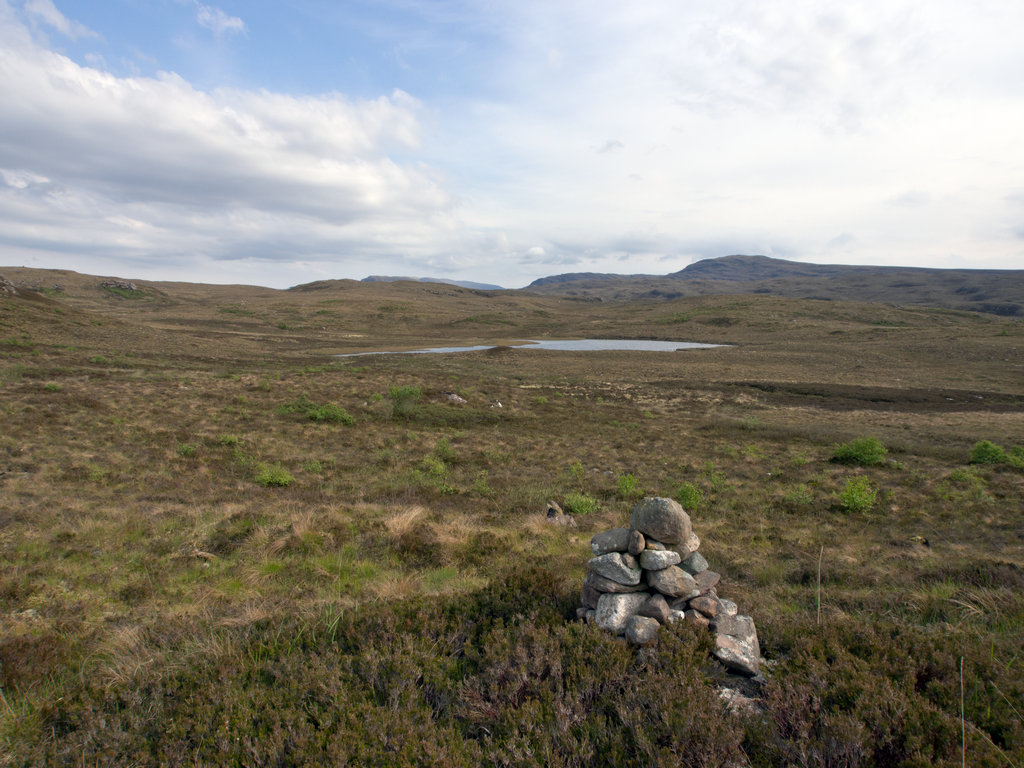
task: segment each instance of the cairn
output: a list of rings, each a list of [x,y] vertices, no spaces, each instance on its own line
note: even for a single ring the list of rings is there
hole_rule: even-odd
[[[699,552],[700,540],[693,530],[689,516],[675,500],[656,497],[644,499],[634,507],[629,528],[616,528],[596,534],[590,542],[594,556],[589,562],[578,615],[637,646],[656,644],[660,625],[688,620],[709,629],[715,636],[714,656],[731,671],[752,677],[759,673],[760,650],[753,618],[739,614],[735,602],[718,597],[716,587],[721,579]]]

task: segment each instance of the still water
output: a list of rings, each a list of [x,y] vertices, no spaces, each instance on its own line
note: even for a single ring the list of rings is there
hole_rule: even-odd
[[[659,351],[670,352],[678,350],[712,348],[724,345],[672,341],[595,339],[579,339],[575,340],[526,340],[514,343],[515,349],[543,349],[565,351]],[[473,351],[491,349],[494,345],[478,345],[474,346],[434,347],[409,350],[362,352],[337,355],[343,357],[373,354],[430,354]]]

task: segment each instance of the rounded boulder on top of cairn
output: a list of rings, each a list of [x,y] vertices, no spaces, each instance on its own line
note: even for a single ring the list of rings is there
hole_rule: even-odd
[[[634,506],[630,527],[601,532],[592,537],[591,547],[595,556],[589,561],[578,616],[639,646],[657,644],[657,627],[678,621],[690,621],[711,631],[715,638],[714,656],[730,671],[748,676],[759,674],[760,650],[753,618],[740,614],[734,602],[720,598],[716,590],[720,577],[697,550],[700,541],[693,531],[689,515],[676,501],[652,496]]]

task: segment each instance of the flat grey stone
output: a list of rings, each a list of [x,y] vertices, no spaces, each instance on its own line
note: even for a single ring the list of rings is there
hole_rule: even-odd
[[[753,620],[750,616],[742,615],[729,616],[722,612],[712,622],[712,627],[716,632],[750,642],[756,640],[756,629]]]
[[[669,550],[660,551],[646,550],[641,553],[639,560],[640,567],[646,570],[660,570],[679,563],[682,560],[677,552]]]
[[[708,569],[709,564],[705,558],[698,552],[694,551],[682,560],[681,567],[693,576]]]
[[[708,593],[720,582],[721,576],[716,572],[709,570],[705,570],[696,574],[694,578],[698,588],[702,594]]]
[[[585,608],[596,609],[597,603],[601,593],[585,582],[581,592],[581,603]]]
[[[666,596],[679,598],[698,595],[699,591],[692,576],[676,566],[670,566],[666,568],[654,571],[646,571],[648,585]]]
[[[596,621],[598,626],[616,635],[624,633],[629,618],[634,615],[646,601],[648,597],[648,593],[633,593],[631,594],[603,594],[599,600],[596,612]]]
[[[642,500],[634,507],[631,522],[632,528],[665,544],[673,544],[686,541],[692,531],[692,525],[689,516],[676,501],[662,497],[653,497]]]
[[[591,548],[595,556],[613,552],[624,552],[628,551],[630,530],[625,528],[615,528],[594,535],[591,540]]]
[[[628,642],[637,646],[643,646],[656,645],[658,638],[658,630],[660,626],[659,622],[655,619],[638,615],[634,615],[628,619],[625,631],[625,636]]]
[[[641,583],[634,585],[624,585],[607,578],[593,572],[589,572],[585,580],[584,585],[589,586],[601,593],[613,593],[618,594],[625,593],[644,592],[648,590],[648,585]]]
[[[663,543],[653,539],[652,537],[645,537],[645,547],[647,550],[658,551],[664,551],[669,548]]]
[[[630,555],[619,552],[610,552],[591,559],[588,563],[588,569],[592,572],[623,585],[634,585],[639,584],[641,577],[641,570],[636,563],[636,559]]]

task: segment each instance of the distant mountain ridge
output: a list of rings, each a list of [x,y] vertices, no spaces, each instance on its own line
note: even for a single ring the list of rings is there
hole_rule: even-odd
[[[373,275],[362,279],[362,282],[391,282],[404,281],[415,282],[448,284],[471,289],[482,290],[504,290],[501,286],[490,284],[467,281],[463,281],[445,278]]]
[[[882,266],[826,265],[798,262],[757,255],[731,255],[698,261],[677,272],[666,275],[618,275],[602,273],[568,273],[537,279],[523,290],[539,293],[605,300],[659,299],[718,294],[755,294],[827,300],[839,300],[934,306],[1024,318],[1024,270],[985,270]]]

